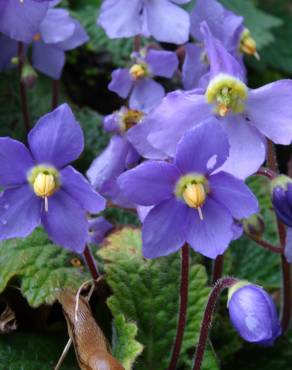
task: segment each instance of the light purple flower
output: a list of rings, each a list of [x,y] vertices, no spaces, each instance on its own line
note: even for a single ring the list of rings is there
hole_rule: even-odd
[[[18,237],[24,237],[28,235],[38,226],[42,224],[51,239],[56,243],[77,252],[82,252],[88,237],[88,229],[87,212],[97,213],[103,210],[105,206],[105,200],[93,190],[84,177],[68,164],[81,154],[84,144],[83,134],[81,128],[75,119],[71,110],[68,105],[64,104],[42,117],[28,135],[29,151],[21,142],[5,137],[0,138],[0,186],[5,189],[0,201],[0,240]]]
[[[93,244],[97,244],[97,245],[101,243],[108,232],[112,229],[113,229],[113,225],[107,221],[104,217],[98,217],[89,220],[89,233],[88,242]]]
[[[210,64],[210,82],[206,90],[195,90],[186,92],[176,91],[167,95],[156,109],[148,115],[143,124],[149,127],[148,141],[154,147],[170,156],[174,155],[177,143],[186,131],[211,116],[216,116],[227,135],[230,145],[230,156],[222,168],[225,172],[229,172],[240,178],[244,178],[256,172],[265,159],[266,151],[266,137],[278,144],[287,145],[291,143],[292,137],[292,106],[290,102],[292,98],[292,80],[283,80],[274,82],[257,89],[248,89],[243,81],[244,73],[239,63],[227,52],[219,41],[213,38],[206,24],[202,25],[202,30],[205,34],[206,42]]]
[[[230,318],[233,325],[242,338],[249,342],[269,346],[273,344],[276,339],[281,335],[281,328],[274,302],[271,298],[261,287],[244,282],[239,282],[230,289],[230,294],[228,302],[228,306]]]
[[[189,14],[177,5],[188,3],[191,0],[132,0],[129,7],[129,0],[104,0],[97,23],[103,27],[110,38],[130,37],[141,34],[147,36],[152,35],[157,41],[168,42],[178,44],[183,44],[188,40],[190,24]]]
[[[17,41],[29,43],[31,42],[33,37],[38,31],[40,24],[45,16],[49,6],[49,1],[47,0],[8,0],[0,0],[0,32]]]
[[[169,51],[150,49],[143,49],[138,53],[132,53],[133,62],[131,68],[119,68],[112,73],[112,80],[109,85],[109,89],[115,92],[124,99],[130,97],[129,104],[130,108],[148,112],[158,104],[165,95],[164,87],[152,79],[156,76],[171,78],[177,69],[178,65],[178,59],[175,53]]]
[[[258,206],[256,198],[242,181],[225,172],[218,172],[218,168],[227,160],[229,147],[226,135],[215,118],[211,118],[207,121],[187,132],[178,144],[173,163],[158,161],[147,161],[135,168],[126,172],[120,176],[118,181],[122,190],[127,198],[138,205],[145,206],[154,206],[145,218],[142,229],[143,253],[146,258],[154,258],[175,252],[187,242],[196,251],[208,257],[213,258],[223,253],[234,236],[234,220],[243,218],[257,212]]]

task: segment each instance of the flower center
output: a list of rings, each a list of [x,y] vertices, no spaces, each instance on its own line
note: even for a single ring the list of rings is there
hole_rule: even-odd
[[[33,38],[34,41],[40,41],[41,39],[41,34],[40,33],[36,33]]]
[[[206,99],[209,104],[215,104],[216,109],[216,113],[220,115],[221,117],[225,116],[228,112],[239,113],[243,112],[245,107],[245,101],[247,98],[247,87],[243,82],[236,78],[230,75],[220,74],[212,80],[210,82],[205,95]]]
[[[203,206],[206,200],[208,192],[208,184],[207,180],[204,176],[195,174],[190,174],[181,177],[178,182],[176,186],[176,191],[175,189],[176,196],[183,200],[190,208],[194,208],[198,211],[200,219],[203,220],[203,215],[201,207]]]
[[[28,176],[28,181],[37,196],[43,198],[45,202],[45,211],[48,212],[48,198],[54,194],[58,190],[60,186],[59,172],[53,167],[44,165],[40,165],[33,168],[30,172]]]
[[[258,54],[257,51],[256,44],[255,40],[251,37],[250,31],[246,28],[245,28],[242,33],[240,39],[240,43],[239,48],[240,52],[244,53],[248,55],[251,55],[256,57],[256,59],[260,59]]]
[[[134,64],[130,69],[130,71],[129,71],[134,80],[137,80],[145,77],[149,75],[149,73],[147,65],[144,63],[140,63],[138,64]]]
[[[126,131],[141,121],[144,115],[143,111],[142,113],[141,111],[128,109],[127,111],[122,114],[121,119],[121,127],[122,131]]]

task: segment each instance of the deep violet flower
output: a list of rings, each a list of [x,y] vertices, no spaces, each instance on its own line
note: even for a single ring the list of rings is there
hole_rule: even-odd
[[[61,78],[62,71],[65,64],[65,51],[73,49],[83,44],[88,41],[88,35],[78,21],[72,18],[67,10],[59,8],[55,9],[51,7],[47,12],[45,17],[33,37],[32,44],[32,64],[34,68],[52,78],[57,79]],[[0,57],[0,70],[2,70],[12,66],[11,62],[12,58],[16,56],[17,46],[17,42],[14,40],[7,37],[0,37],[0,45],[5,51]],[[25,45],[27,50],[28,45]]]
[[[0,200],[0,240],[18,237],[24,237],[28,235],[38,226],[42,224],[51,239],[56,243],[77,252],[82,252],[88,237],[88,225],[86,212],[97,213],[105,208],[105,200],[93,190],[84,177],[72,167],[68,165],[79,156],[83,149],[84,140],[81,128],[75,119],[71,110],[67,104],[63,104],[53,111],[42,117],[28,135],[29,151],[21,142],[5,137],[0,138],[0,186],[4,188],[4,192]]]
[[[110,38],[114,38],[129,37],[141,34],[147,36],[152,35],[157,41],[168,42],[178,44],[183,44],[188,40],[190,24],[189,14],[177,5],[188,3],[191,0],[132,0],[129,7],[129,0],[104,0],[97,23],[103,27]]]
[[[124,99],[130,96],[129,104],[130,108],[149,112],[148,111],[158,104],[165,94],[164,89],[162,85],[153,80],[154,75],[162,77],[171,78],[177,69],[178,65],[178,58],[174,52],[152,49],[143,49],[138,53],[136,52],[132,54],[133,62],[130,68],[119,68],[112,73],[112,80],[109,85],[109,89],[115,92]]]
[[[0,32],[17,41],[20,41],[28,43],[32,41],[33,37],[38,31],[40,24],[45,16],[49,6],[49,1],[47,0],[0,0]]]
[[[244,178],[256,172],[265,159],[266,151],[266,140],[265,136],[277,144],[287,145],[291,143],[292,137],[292,106],[290,102],[292,98],[292,80],[281,80],[253,90],[248,88],[243,81],[243,70],[236,60],[227,52],[219,41],[213,38],[206,23],[202,25],[202,30],[205,34],[206,46],[210,63],[210,81],[206,90],[199,89],[186,92],[176,91],[167,95],[156,109],[148,115],[143,124],[150,126],[147,139],[151,145],[170,156],[174,155],[177,143],[186,131],[211,116],[216,116],[227,135],[230,145],[230,155],[222,169],[240,178]]]
[[[242,281],[240,281],[230,288],[229,291],[228,308],[231,321],[234,327],[242,338],[248,342],[255,343],[266,346],[272,345],[276,339],[281,335],[281,328],[274,302],[271,298],[261,287]]]
[[[215,118],[211,118],[205,122],[186,133],[178,144],[173,163],[158,161],[147,161],[121,175],[118,181],[123,192],[134,203],[144,206],[154,206],[145,218],[142,229],[143,253],[146,258],[154,258],[167,255],[176,251],[186,242],[196,251],[208,257],[213,258],[223,253],[234,236],[233,224],[235,219],[240,219],[256,212],[258,208],[257,199],[242,181],[225,172],[216,172],[221,165],[227,160],[229,147],[227,137]]]
[[[113,229],[113,225],[109,222],[103,217],[96,217],[98,218],[93,218],[89,220],[89,233],[88,242],[93,244],[97,244],[97,245],[101,243],[108,232],[112,229]]]

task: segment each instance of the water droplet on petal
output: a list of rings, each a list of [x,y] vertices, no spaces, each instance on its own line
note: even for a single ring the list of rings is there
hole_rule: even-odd
[[[3,206],[3,208],[7,210],[9,208],[9,204],[7,203],[6,202]]]
[[[216,154],[211,157],[209,159],[207,163],[207,169],[210,170],[216,165],[217,160],[217,156]]]
[[[5,219],[1,220],[1,223],[4,225],[8,224],[7,223],[7,221],[8,220]]]

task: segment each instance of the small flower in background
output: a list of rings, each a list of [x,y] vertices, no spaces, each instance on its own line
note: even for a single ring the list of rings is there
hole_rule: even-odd
[[[29,151],[21,142],[5,137],[0,138],[0,186],[5,189],[0,199],[0,240],[18,237],[24,237],[28,235],[38,226],[42,224],[51,239],[57,244],[77,252],[82,252],[88,237],[88,227],[87,212],[97,213],[103,210],[105,206],[105,200],[94,191],[83,176],[68,164],[77,158],[83,150],[84,140],[81,128],[75,119],[71,110],[68,105],[64,104],[42,117],[28,135]]]
[[[159,104],[160,100],[165,96],[165,91],[162,85],[153,80],[153,77],[157,76],[171,78],[178,68],[178,58],[174,52],[152,49],[143,49],[138,53],[136,52],[132,54],[133,62],[131,68],[119,68],[112,73],[112,80],[109,85],[109,90],[116,92],[120,96],[125,99],[129,97],[129,108],[141,110],[147,112]]]
[[[193,249],[207,257],[214,258],[223,253],[235,235],[234,220],[243,218],[257,212],[258,206],[256,198],[242,181],[225,172],[215,172],[227,160],[229,147],[226,135],[214,117],[186,133],[178,144],[173,163],[158,161],[147,161],[121,175],[118,181],[125,196],[134,203],[143,206],[154,206],[145,217],[142,230],[143,248],[143,253],[146,258],[154,258],[167,255],[177,251],[187,241]]]
[[[137,35],[153,36],[157,41],[166,42],[177,44],[183,44],[188,40],[190,24],[189,14],[177,5],[188,3],[191,0],[162,0],[158,1],[146,0],[131,0],[131,6],[129,7],[129,0],[105,0],[102,5],[97,24],[103,27],[110,38],[131,37]]]
[[[0,32],[17,41],[29,43],[31,42],[34,36],[38,31],[39,27],[47,12],[49,5],[49,0],[27,0],[23,1],[19,0],[1,0],[0,5]]]
[[[206,90],[197,89],[186,92],[176,91],[167,95],[156,109],[148,115],[143,124],[151,127],[147,139],[151,145],[169,156],[173,156],[175,152],[177,143],[186,131],[211,116],[216,116],[227,135],[230,145],[230,156],[221,169],[243,179],[256,172],[265,159],[266,155],[266,137],[277,144],[287,145],[291,143],[292,137],[292,107],[289,103],[292,98],[292,81],[287,79],[274,82],[257,89],[248,89],[244,82],[244,72],[239,63],[226,51],[221,43],[213,37],[206,23],[202,23],[201,30],[205,34],[206,48],[210,65],[210,81]]]
[[[54,9],[50,7],[47,12],[43,20],[39,26],[32,39],[32,66],[39,71],[56,80],[60,79],[65,62],[65,51],[73,49],[87,42],[89,38],[85,31],[78,21],[72,18],[67,10],[59,8]],[[8,68],[14,64],[10,63],[17,54],[17,41],[4,37],[0,37],[0,46],[4,48],[5,52],[0,57],[0,70]],[[29,45],[25,45],[26,51]]]
[[[89,219],[89,233],[88,242],[97,245],[101,243],[108,232],[113,229],[114,226],[110,223],[103,217],[99,217],[95,218]]]
[[[260,287],[245,281],[240,281],[229,289],[228,306],[230,318],[233,325],[241,337],[248,342],[255,343],[266,346],[272,345],[277,338],[281,335],[281,329],[275,305],[270,296]]]

